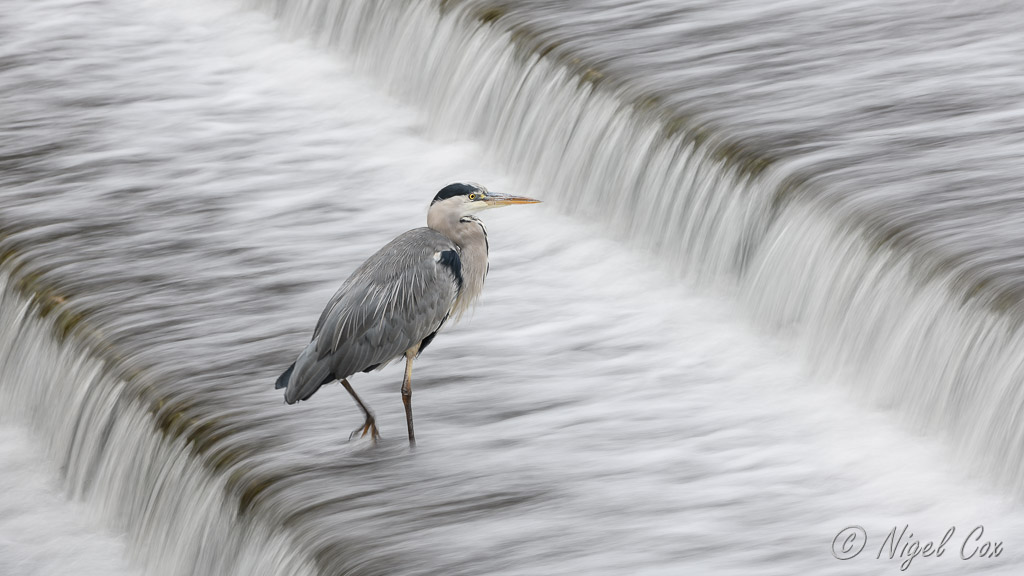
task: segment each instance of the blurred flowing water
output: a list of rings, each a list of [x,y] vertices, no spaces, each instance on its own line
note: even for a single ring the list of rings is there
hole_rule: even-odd
[[[947,3],[690,1],[306,1],[200,2],[43,0],[0,8],[0,439],[0,568],[3,574],[890,574],[903,559],[877,558],[885,532],[908,524],[922,543],[958,528],[945,557],[915,558],[910,569],[932,574],[1017,574],[1024,563],[1024,515],[1018,510],[1022,475],[1021,176],[1024,71],[1017,32],[1024,11],[1006,2]],[[492,271],[477,313],[444,333],[418,362],[414,382],[420,450],[407,451],[396,367],[352,380],[378,415],[385,438],[376,449],[346,436],[362,417],[341,387],[325,387],[308,403],[286,407],[272,381],[302,347],[322,306],[351,269],[383,242],[422,222],[432,192],[455,179],[544,198],[545,204],[484,214],[491,233]],[[999,558],[960,560],[960,543],[977,524],[1004,547]],[[837,532],[855,524],[870,535],[864,555],[840,562],[829,549]]]

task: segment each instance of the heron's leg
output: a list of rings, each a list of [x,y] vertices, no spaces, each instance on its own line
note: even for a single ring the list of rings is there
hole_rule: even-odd
[[[342,379],[341,383],[354,399],[365,415],[366,419],[363,426],[356,428],[350,435],[350,440],[358,434],[364,437],[368,432],[371,433],[371,437],[374,442],[380,437],[379,432],[375,424],[374,414],[362,401],[348,382],[347,379]]]
[[[410,447],[414,448],[416,444],[414,430],[412,408],[412,389],[411,385],[412,363],[418,351],[419,345],[414,348],[406,351],[406,365],[405,374],[401,391],[406,413]]]

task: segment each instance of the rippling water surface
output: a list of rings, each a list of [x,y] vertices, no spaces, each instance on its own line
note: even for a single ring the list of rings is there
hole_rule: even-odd
[[[667,10],[665,3],[522,4],[265,2],[261,11],[229,3],[44,0],[0,8],[0,236],[0,566],[6,574],[887,574],[898,572],[900,559],[877,558],[885,532],[908,524],[923,542],[958,529],[945,557],[914,559],[912,568],[928,574],[1016,574],[1024,560],[1024,518],[1017,503],[1020,435],[1011,417],[1019,395],[1013,306],[958,305],[956,283],[920,260],[946,244],[996,263],[1017,233],[994,224],[968,237],[943,225],[955,216],[1017,218],[1016,116],[1011,6],[958,7],[941,16],[878,11],[909,24],[904,35],[887,32],[868,3],[804,13],[800,1],[755,9],[742,1]],[[385,438],[377,448],[347,438],[362,416],[341,387],[325,387],[309,402],[286,407],[272,381],[304,345],[321,308],[349,271],[388,239],[423,222],[432,193],[454,179],[547,199],[543,205],[488,212],[492,270],[477,312],[441,335],[417,363],[414,382],[419,450],[406,449],[398,367],[352,379],[376,412]],[[993,111],[995,138],[959,134],[968,124],[926,106],[885,98],[881,61],[897,67],[932,62],[901,94],[929,88],[922,78],[965,79],[963,97],[935,96],[953,110]],[[922,215],[921,253],[873,244],[863,214],[900,225],[904,205]],[[934,130],[930,146],[901,137],[898,123],[848,87],[862,85],[846,56],[861,58],[867,86],[892,103],[891,115]],[[977,187],[961,196],[902,193],[936,176],[919,159]],[[1004,547],[999,558],[960,560],[960,543],[977,524]],[[855,524],[870,535],[864,554],[846,562],[832,556],[833,537]],[[800,68],[786,44],[780,30],[803,39],[833,69]],[[758,98],[821,87],[815,106],[772,107]],[[873,180],[892,188],[861,187],[857,212],[816,202]],[[996,55],[979,68],[965,64],[957,50]],[[845,160],[841,169],[800,172],[831,155]],[[887,59],[889,38],[904,38],[905,60]],[[750,79],[750,97],[725,90],[736,77]],[[943,51],[915,37],[960,39]],[[846,33],[861,52],[829,47]],[[530,53],[551,42],[548,60]]]

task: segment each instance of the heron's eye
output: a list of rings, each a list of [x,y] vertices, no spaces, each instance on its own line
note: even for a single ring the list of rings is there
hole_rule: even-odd
[[[469,200],[475,200],[477,196],[475,193],[472,193],[468,195]]]

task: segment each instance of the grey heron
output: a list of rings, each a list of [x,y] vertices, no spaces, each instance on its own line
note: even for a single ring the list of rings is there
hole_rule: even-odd
[[[427,227],[417,228],[400,235],[371,256],[351,274],[331,299],[321,314],[310,342],[276,381],[276,389],[285,388],[285,401],[289,404],[308,399],[323,385],[339,380],[365,415],[365,422],[349,436],[370,434],[375,443],[379,435],[373,412],[358,396],[348,381],[350,375],[379,369],[404,356],[406,363],[401,392],[406,414],[410,446],[415,446],[412,410],[412,361],[429,345],[443,325],[450,319],[458,319],[480,295],[488,268],[488,244],[486,228],[475,214],[488,208],[540,202],[531,198],[492,193],[478,184],[455,183],[442,188],[431,201],[427,216]]]

